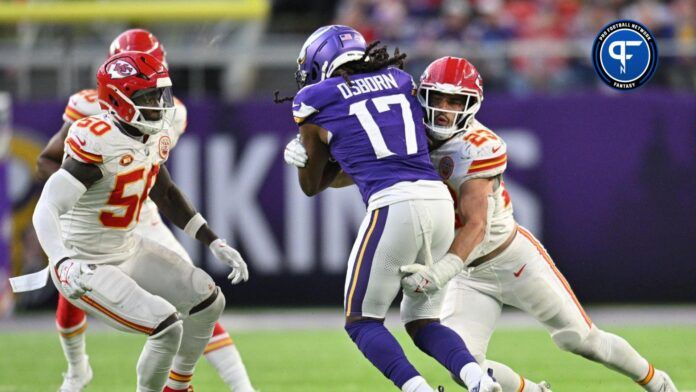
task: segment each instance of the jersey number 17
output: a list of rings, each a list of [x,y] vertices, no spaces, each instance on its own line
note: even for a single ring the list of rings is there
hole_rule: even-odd
[[[415,130],[416,129],[409,101],[404,94],[396,94],[369,99],[374,105],[380,114],[389,110],[391,105],[400,105],[404,127],[407,155],[415,154],[418,150],[416,135]],[[382,132],[367,107],[367,103],[368,99],[356,102],[350,105],[349,110],[349,115],[355,115],[366,133],[378,160],[396,154],[386,146]]]

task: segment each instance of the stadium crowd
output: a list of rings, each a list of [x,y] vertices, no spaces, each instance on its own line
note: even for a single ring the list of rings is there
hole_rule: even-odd
[[[433,58],[446,53],[455,53],[472,59],[484,76],[488,89],[526,92],[531,90],[560,91],[572,87],[601,86],[594,72],[589,54],[592,41],[603,26],[616,19],[631,19],[640,21],[647,26],[656,37],[662,53],[660,67],[651,85],[690,90],[696,89],[696,3],[690,0],[655,1],[603,0],[586,1],[566,0],[343,0],[337,10],[335,22],[353,26],[363,33],[368,41],[377,40],[409,50],[409,70],[417,74]]]

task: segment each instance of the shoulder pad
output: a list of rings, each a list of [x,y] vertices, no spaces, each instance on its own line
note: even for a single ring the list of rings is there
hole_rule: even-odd
[[[319,101],[317,95],[317,87],[321,87],[319,83],[314,85],[303,87],[294,97],[292,106],[294,119],[297,124],[303,123],[306,119],[319,112]]]
[[[104,164],[105,156],[109,154],[111,144],[110,137],[115,132],[119,132],[114,123],[106,116],[89,116],[72,123],[65,141],[64,150],[66,154],[79,161],[84,163],[95,164]]]
[[[491,177],[500,174],[505,170],[507,162],[507,148],[505,142],[497,135],[492,131],[478,122],[474,121],[472,128],[461,137],[463,141],[461,152],[464,158],[471,162],[468,168],[467,174],[467,178],[482,178]]]
[[[395,76],[395,79],[400,89],[405,90],[414,95],[417,88],[417,86],[412,76],[408,73],[396,67],[389,67],[388,69],[391,74]]]
[[[73,122],[85,117],[96,115],[101,113],[101,109],[98,102],[96,89],[87,89],[74,94],[70,97],[65,109],[63,116],[63,121]]]

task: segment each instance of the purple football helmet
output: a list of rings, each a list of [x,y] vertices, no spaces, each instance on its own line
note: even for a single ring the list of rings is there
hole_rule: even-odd
[[[364,37],[356,30],[350,27],[341,25],[332,25],[319,28],[313,33],[309,37],[304,43],[297,60],[298,69],[295,75],[299,88],[317,83],[331,76],[334,71],[343,64],[360,59],[364,56],[366,49],[366,43]]]

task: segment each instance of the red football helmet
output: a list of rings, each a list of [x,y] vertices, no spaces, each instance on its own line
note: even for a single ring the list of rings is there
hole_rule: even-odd
[[[155,36],[147,30],[141,29],[131,29],[125,31],[116,37],[111,44],[109,51],[109,56],[128,51],[138,51],[147,53],[152,55],[168,68],[168,65],[166,61],[166,52],[163,46]]]
[[[447,140],[457,133],[466,130],[480,108],[483,97],[482,77],[473,65],[465,59],[453,57],[443,57],[432,62],[422,74],[418,90],[418,99],[426,111],[425,120],[426,127],[431,137],[437,140]],[[444,104],[445,97],[456,98],[459,103],[457,109],[449,108]],[[455,114],[453,121],[447,120],[447,113]]]
[[[142,52],[123,52],[110,57],[99,69],[97,73],[97,93],[101,108],[119,121],[134,127],[143,133],[152,135],[172,126],[174,114],[174,105],[171,90],[172,83],[167,68],[152,55]]]

